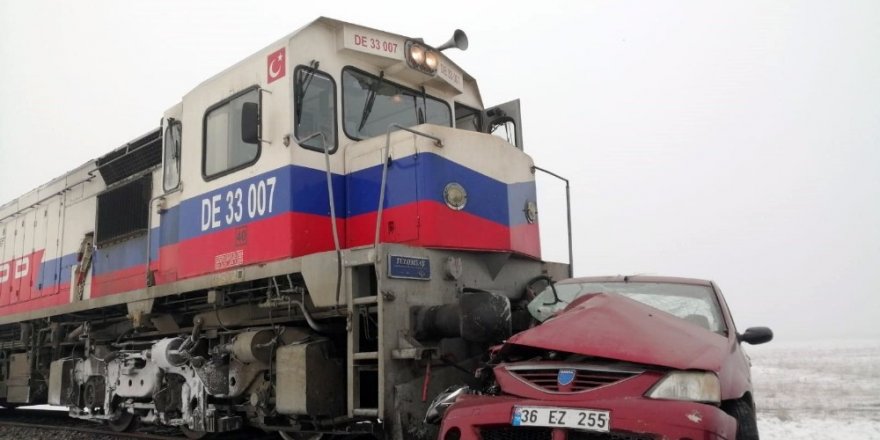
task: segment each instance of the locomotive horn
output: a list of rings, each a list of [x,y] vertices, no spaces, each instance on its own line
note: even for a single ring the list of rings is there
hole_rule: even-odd
[[[447,42],[436,48],[439,52],[449,48],[454,47],[458,48],[460,50],[465,51],[468,47],[468,40],[467,36],[463,30],[456,29],[453,35]]]

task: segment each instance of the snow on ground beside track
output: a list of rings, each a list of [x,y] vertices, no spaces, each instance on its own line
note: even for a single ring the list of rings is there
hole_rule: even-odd
[[[870,340],[827,340],[815,342],[771,342],[766,345],[746,348],[752,359],[752,372],[761,438],[766,440],[809,439],[860,439],[880,439],[880,339]]]
[[[759,416],[759,433],[761,438],[767,440],[784,440],[791,439],[814,440],[863,440],[880,439],[880,422],[868,420],[851,420],[847,421],[823,419],[813,420],[788,420],[784,421],[774,417],[765,417]]]

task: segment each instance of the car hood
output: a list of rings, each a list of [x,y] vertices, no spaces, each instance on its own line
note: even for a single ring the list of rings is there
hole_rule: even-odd
[[[543,324],[521,332],[509,338],[506,343],[604,358],[681,369],[695,369],[719,372],[726,353],[727,338],[660,310],[619,295],[603,293],[597,293],[583,296]]]

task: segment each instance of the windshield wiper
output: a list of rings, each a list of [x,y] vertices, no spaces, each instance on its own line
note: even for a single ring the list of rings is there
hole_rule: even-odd
[[[426,90],[424,86],[421,87],[422,108],[418,108],[418,106],[416,103],[417,112],[417,116],[418,124],[424,124],[426,121],[427,99]],[[417,98],[414,97],[414,100],[417,104]]]
[[[309,65],[307,72],[301,71],[297,79],[295,90],[296,95],[295,100],[295,118],[298,124],[302,112],[303,102],[306,92],[311,83],[312,79],[316,76],[314,72],[318,69],[319,63],[317,60],[312,60]]]
[[[543,303],[543,305],[553,305],[562,302],[559,297],[555,287],[555,283],[553,279],[549,276],[545,275],[537,275],[525,283],[527,287],[538,281],[546,281],[548,284],[553,294],[554,301],[547,303]]]
[[[370,86],[363,110],[362,115],[358,128],[358,133],[363,129],[370,114],[372,110],[376,95],[383,79],[384,75],[384,71],[380,71],[380,73],[377,81],[376,81]]]

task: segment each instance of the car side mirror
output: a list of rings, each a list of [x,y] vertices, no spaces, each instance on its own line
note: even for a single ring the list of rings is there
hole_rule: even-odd
[[[242,142],[250,144],[255,144],[259,142],[259,107],[257,103],[249,102],[244,102],[242,106],[241,119],[241,138]]]
[[[767,327],[752,327],[745,330],[745,332],[737,335],[737,339],[741,342],[745,342],[754,345],[762,344],[771,341],[773,338],[773,333],[771,329]]]

